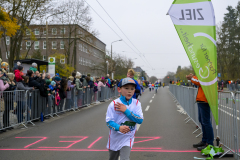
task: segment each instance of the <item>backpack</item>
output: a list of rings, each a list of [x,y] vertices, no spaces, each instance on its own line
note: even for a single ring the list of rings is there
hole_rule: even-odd
[[[97,85],[96,87],[95,85],[93,91],[96,92],[98,91]]]

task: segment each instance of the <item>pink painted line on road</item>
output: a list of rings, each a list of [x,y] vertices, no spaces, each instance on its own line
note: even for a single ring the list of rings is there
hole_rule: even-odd
[[[134,142],[135,145],[136,143],[147,142],[147,141],[157,140],[157,139],[160,139],[161,137],[135,137],[136,140],[137,138],[149,138],[147,140],[138,141],[137,142],[136,141]],[[149,139],[150,138],[150,139]]]
[[[71,148],[74,144],[78,143],[88,138],[89,137],[79,137],[77,138],[82,138],[82,139],[75,141],[58,141],[61,142],[71,142],[73,143],[68,146],[66,147],[37,147],[40,148],[47,148],[60,149],[67,149]],[[60,138],[62,138],[61,136]],[[68,136],[67,138],[69,138]],[[75,136],[74,138],[76,138]]]
[[[104,149],[102,150],[98,149],[100,150],[94,149],[0,149],[0,151],[81,151],[98,152],[106,152],[109,150]],[[151,152],[168,153],[199,153],[199,151],[195,150],[150,150],[132,149],[132,152]]]
[[[139,150],[137,149],[146,150],[161,150],[163,148],[159,148],[145,147],[146,148],[142,147],[133,147],[132,150]]]
[[[99,138],[89,145],[88,148],[90,149],[95,143],[99,141],[102,137],[99,137]]]
[[[17,138],[41,138],[41,139],[37,141],[26,146],[23,148],[27,148],[40,142],[48,138],[46,137],[14,137]]]

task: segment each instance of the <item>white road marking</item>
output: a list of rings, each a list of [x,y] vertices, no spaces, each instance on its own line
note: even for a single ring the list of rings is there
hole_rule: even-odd
[[[150,100],[150,103],[152,103],[152,100]]]
[[[150,107],[151,106],[147,106],[145,110],[146,111],[148,111]]]

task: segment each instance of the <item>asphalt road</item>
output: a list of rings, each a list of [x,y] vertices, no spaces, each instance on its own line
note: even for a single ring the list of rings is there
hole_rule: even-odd
[[[37,121],[36,125],[27,129],[20,129],[20,128],[0,134],[0,160],[13,160],[17,159],[32,160],[49,160],[63,160],[67,159],[76,160],[108,160],[108,152],[106,148],[109,130],[105,122],[105,118],[108,105],[111,101],[94,106],[86,108],[76,113],[71,112],[60,115],[60,117],[48,120],[43,123]],[[157,95],[153,92],[146,91],[140,99],[144,116],[144,120],[136,134],[135,142],[131,154],[131,160],[190,160],[194,157],[202,157],[200,152],[197,152],[192,146],[193,143],[199,142],[202,138],[194,138],[199,132],[192,134],[195,129],[194,123],[190,122],[185,125],[184,120],[187,116],[179,114],[176,105],[171,96],[167,87],[159,89]],[[226,159],[233,159],[231,158],[223,158]]]

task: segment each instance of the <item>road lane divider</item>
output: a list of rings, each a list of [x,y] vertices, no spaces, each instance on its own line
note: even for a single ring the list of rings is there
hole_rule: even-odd
[[[150,107],[151,106],[147,106],[145,110],[146,111],[148,111]]]
[[[150,103],[152,103],[152,100],[150,100]]]

